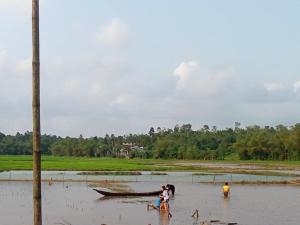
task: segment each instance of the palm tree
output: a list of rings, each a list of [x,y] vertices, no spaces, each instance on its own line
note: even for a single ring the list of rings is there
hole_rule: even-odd
[[[40,65],[39,42],[39,0],[32,0],[32,45],[33,49],[32,56],[32,105],[33,127],[33,199],[34,221],[34,225],[42,225],[41,194],[41,165],[40,142],[40,81]]]

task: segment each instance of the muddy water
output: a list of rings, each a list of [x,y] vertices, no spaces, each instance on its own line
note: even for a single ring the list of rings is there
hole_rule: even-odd
[[[78,175],[79,171],[42,171],[42,179],[47,180],[70,180],[81,181],[104,180],[124,180],[128,181],[157,182],[166,182],[170,181],[175,182],[186,182],[217,181],[221,182],[230,181],[274,181],[291,180],[296,178],[293,176],[267,176],[259,175],[237,174],[210,174],[201,175],[200,173],[196,173],[199,175],[194,175],[195,172],[167,172],[167,175],[151,175],[151,171],[143,171],[142,174],[137,176],[133,175],[128,176],[108,175]],[[0,173],[0,180],[20,180],[27,181],[32,179],[32,171],[9,171]]]
[[[43,225],[67,224],[78,225],[98,225],[102,224],[113,225],[146,225],[150,224],[155,225],[189,225],[200,224],[201,221],[206,220],[218,219],[225,222],[237,222],[244,225],[299,225],[300,221],[300,215],[299,211],[300,203],[300,188],[291,186],[232,186],[232,196],[228,199],[224,199],[220,192],[220,186],[207,184],[202,184],[187,182],[173,182],[176,186],[176,197],[170,200],[171,211],[174,216],[170,219],[154,210],[147,211],[147,201],[152,201],[155,197],[102,199],[100,194],[93,191],[85,182],[75,183],[65,183],[59,182],[49,186],[44,182],[42,187],[43,213]],[[1,182],[0,183],[0,225],[28,225],[32,224],[32,187],[30,182]],[[128,184],[133,190],[140,191],[155,190],[161,186],[162,182],[153,182],[129,182]],[[199,210],[200,218],[196,220],[190,217],[195,209]]]
[[[176,165],[191,166],[201,166],[209,168],[220,168],[237,169],[263,169],[264,167],[265,166],[255,165],[246,165],[235,163],[218,163],[200,162],[194,162],[196,163],[190,162],[182,162],[184,163],[179,162],[181,163],[176,163]]]

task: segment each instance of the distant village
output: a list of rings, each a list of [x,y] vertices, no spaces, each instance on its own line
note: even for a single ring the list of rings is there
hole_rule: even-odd
[[[141,153],[144,149],[144,147],[142,146],[137,145],[133,143],[123,143],[122,146],[122,148],[118,151],[117,156],[121,158],[129,158],[131,150],[132,151],[141,151]]]

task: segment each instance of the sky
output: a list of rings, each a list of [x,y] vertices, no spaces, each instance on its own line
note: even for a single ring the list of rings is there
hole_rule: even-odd
[[[41,133],[65,136],[103,136],[107,133],[122,135],[132,133],[147,133],[151,127],[172,128],[176,125],[190,123],[195,130],[207,125],[222,129],[234,126],[234,122],[240,122],[242,126],[261,125],[275,126],[279,124],[290,126],[299,122],[300,100],[300,0],[294,0],[247,0],[243,1],[231,0],[163,0],[109,0],[40,0],[41,100]],[[31,0],[0,0],[0,133],[13,134],[32,130],[31,105],[31,71],[32,45],[31,38]]]

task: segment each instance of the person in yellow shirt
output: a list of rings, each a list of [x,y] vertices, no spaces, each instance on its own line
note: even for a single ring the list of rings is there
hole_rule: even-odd
[[[230,192],[230,188],[228,184],[228,183],[227,181],[223,187],[223,193],[225,198],[229,196]]]

